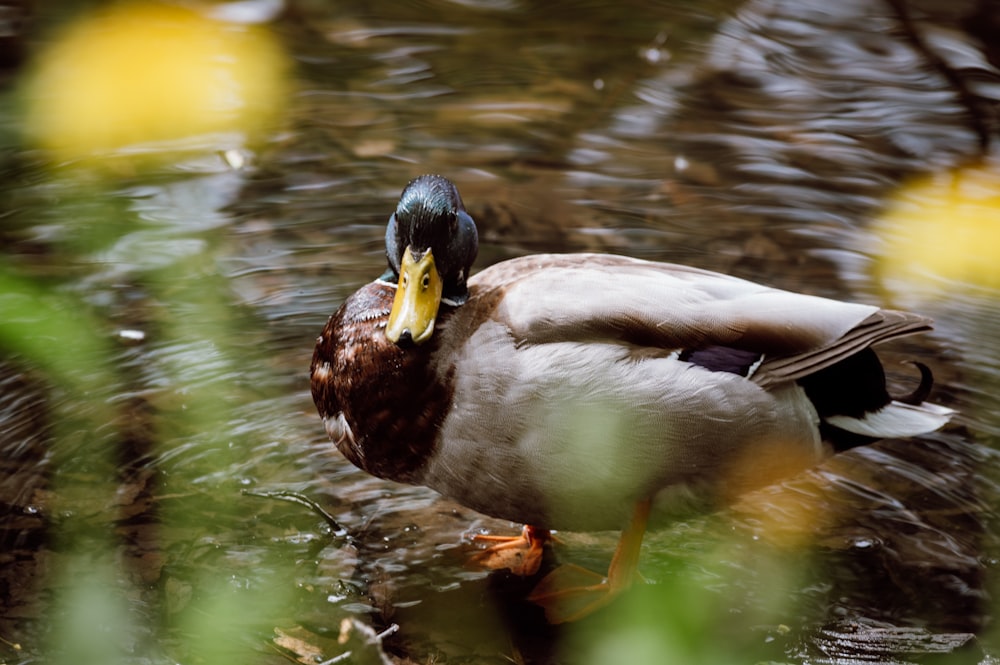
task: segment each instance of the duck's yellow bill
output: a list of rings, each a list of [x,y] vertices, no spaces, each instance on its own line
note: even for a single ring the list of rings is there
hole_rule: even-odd
[[[432,251],[428,249],[418,261],[414,259],[411,248],[407,247],[401,262],[399,282],[386,329],[386,336],[393,343],[409,340],[416,344],[421,344],[431,338],[443,290],[443,283],[435,265]]]

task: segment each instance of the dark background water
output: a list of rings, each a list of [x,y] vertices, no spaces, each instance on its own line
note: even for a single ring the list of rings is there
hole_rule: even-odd
[[[995,464],[999,355],[995,278],[967,284],[946,273],[913,280],[884,269],[893,237],[911,230],[879,220],[901,188],[926,176],[961,179],[958,169],[975,169],[988,193],[1000,180],[996,160],[1000,7],[990,0],[945,2],[495,2],[301,3],[247,5],[280,40],[293,61],[282,120],[262,138],[245,144],[201,139],[168,163],[97,177],[56,169],[20,136],[19,84],[58,26],[90,6],[9,7],[13,27],[2,42],[5,71],[0,189],[4,276],[0,425],[0,659],[8,661],[325,662],[353,648],[355,663],[390,656],[400,662],[800,662],[908,662],[939,651],[960,662],[994,662],[992,575],[997,555]],[[638,598],[577,630],[546,628],[536,610],[519,601],[524,584],[466,568],[470,532],[516,530],[444,501],[431,491],[379,481],[349,466],[327,440],[308,394],[307,371],[314,339],[337,304],[383,270],[383,227],[405,182],[422,172],[442,172],[457,183],[482,235],[479,266],[531,251],[605,251],[692,264],[810,293],[921,311],[938,319],[935,333],[897,345],[886,357],[919,359],[937,373],[934,400],[960,410],[953,427],[940,434],[860,448],[714,515],[692,518],[648,537]],[[616,534],[563,534],[558,557],[601,568],[610,556]],[[259,495],[291,491],[319,503],[338,523],[333,527],[306,506]],[[888,363],[896,393],[913,384],[913,368]],[[363,627],[379,630],[400,626],[380,647],[363,646]],[[1000,225],[998,207],[983,204],[984,225]]]

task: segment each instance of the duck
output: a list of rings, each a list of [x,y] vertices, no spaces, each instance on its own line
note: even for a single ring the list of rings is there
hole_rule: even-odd
[[[919,387],[897,398],[888,393],[884,368],[873,345],[931,330],[931,319],[917,314],[787,291],[695,267],[600,253],[533,254],[506,260],[470,275],[478,251],[478,231],[453,182],[441,175],[423,175],[406,184],[385,231],[387,270],[351,296],[330,316],[315,344],[310,370],[311,394],[328,435],[346,459],[369,474],[392,481],[426,486],[476,512],[524,525],[519,535],[483,537],[494,542],[475,555],[479,565],[527,576],[536,573],[553,531],[622,531],[605,575],[564,563],[545,575],[528,595],[552,624],[578,620],[608,604],[636,581],[644,533],[698,505],[711,505],[819,462],[829,454],[884,438],[918,436],[944,427],[954,411],[926,401],[933,383],[932,371],[919,362]]]

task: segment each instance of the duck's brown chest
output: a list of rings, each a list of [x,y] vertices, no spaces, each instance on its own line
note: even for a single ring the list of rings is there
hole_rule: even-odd
[[[419,482],[422,470],[435,450],[441,423],[448,412],[452,397],[447,382],[439,380],[430,364],[434,345],[400,348],[385,338],[385,325],[394,294],[390,286],[375,281],[358,291],[330,318],[316,344],[310,371],[312,395],[320,415],[325,419],[343,417],[350,430],[350,436],[343,436],[337,443],[340,450],[355,465],[374,475],[402,482]]]

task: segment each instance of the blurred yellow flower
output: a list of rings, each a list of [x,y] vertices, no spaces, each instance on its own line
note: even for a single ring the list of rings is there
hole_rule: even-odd
[[[251,137],[274,119],[284,97],[286,58],[276,39],[260,27],[223,23],[181,6],[143,2],[114,5],[76,21],[41,53],[24,86],[26,112],[25,128],[29,138],[56,158],[68,160],[99,156],[131,146],[164,143],[208,134],[231,133]]]
[[[903,279],[907,281],[937,282],[942,279],[990,288],[1000,288],[1000,173],[995,166],[979,166],[935,175],[907,186],[891,201],[878,227],[885,244],[879,267],[884,277]]]

